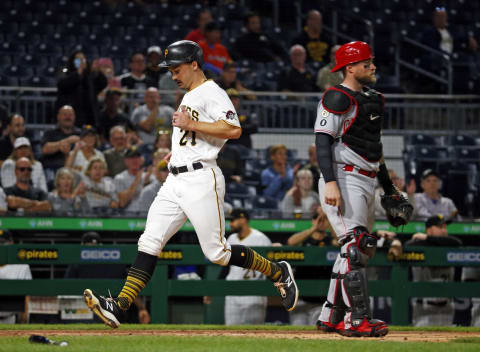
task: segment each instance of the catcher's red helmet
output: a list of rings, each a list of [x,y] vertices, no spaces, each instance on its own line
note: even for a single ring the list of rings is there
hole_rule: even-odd
[[[330,72],[335,72],[347,65],[366,60],[373,58],[370,46],[366,43],[361,41],[354,41],[343,45],[337,50],[336,55],[336,63],[335,67]]]

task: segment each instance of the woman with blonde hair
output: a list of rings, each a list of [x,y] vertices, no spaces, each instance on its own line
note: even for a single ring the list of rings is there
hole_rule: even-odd
[[[54,182],[55,188],[52,192],[49,193],[48,198],[52,206],[53,212],[57,214],[64,213],[72,214],[80,212],[81,213],[86,213],[89,209],[89,205],[85,195],[85,186],[83,182],[81,182],[74,188],[75,175],[70,169],[63,167],[57,171]]]
[[[16,185],[15,167],[16,161],[21,158],[24,157],[28,158],[32,164],[32,171],[31,178],[33,187],[40,189],[45,192],[48,192],[46,179],[43,167],[41,163],[35,159],[29,140],[25,137],[20,137],[15,139],[13,151],[7,160],[2,165],[0,173],[1,177],[1,181],[3,188],[7,188]]]
[[[86,196],[90,207],[93,209],[104,208],[102,209],[113,208],[118,208],[119,204],[113,181],[109,177],[105,177],[106,171],[107,170],[105,160],[95,157],[90,159],[87,165],[83,181],[85,185]]]
[[[319,197],[317,193],[312,190],[313,184],[313,176],[310,170],[306,169],[300,169],[295,176],[294,185],[286,194],[281,204],[282,212],[285,217],[311,218],[319,204]]]

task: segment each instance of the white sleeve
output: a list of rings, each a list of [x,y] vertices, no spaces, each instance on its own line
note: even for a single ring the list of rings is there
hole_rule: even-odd
[[[234,107],[231,101],[224,92],[224,96],[217,95],[215,100],[215,96],[208,100],[207,105],[207,111],[214,121],[218,121],[222,120],[231,125],[238,127],[240,127],[239,119]]]
[[[1,184],[2,184],[4,188],[10,187],[15,185],[16,181],[15,170],[15,164],[9,159],[7,159],[3,164],[1,168]]]
[[[0,188],[0,210],[7,210],[7,208],[6,195],[1,187]]]
[[[314,133],[323,133],[328,134],[335,138],[342,135],[342,128],[344,117],[344,115],[338,115],[330,112],[326,110],[323,106],[321,102],[319,102],[317,110],[317,115],[314,127]]]

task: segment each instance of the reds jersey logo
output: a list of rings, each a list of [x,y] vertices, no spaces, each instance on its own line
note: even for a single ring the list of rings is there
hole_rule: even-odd
[[[230,110],[226,112],[226,119],[229,120],[234,120],[236,117],[236,113]]]

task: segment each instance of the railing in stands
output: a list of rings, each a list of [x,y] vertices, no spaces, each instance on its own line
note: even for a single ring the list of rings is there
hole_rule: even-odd
[[[445,95],[385,94],[386,101],[384,131],[391,134],[406,134],[421,131],[452,133],[456,132],[470,134],[480,132],[480,95]],[[299,133],[311,133],[315,119],[321,93],[304,93],[259,91],[239,94],[246,95],[255,95],[255,100],[243,99],[241,110],[244,114],[255,115],[262,132],[290,133],[292,128]],[[56,123],[55,112],[56,88],[18,87],[0,87],[0,103],[6,105],[10,112],[19,112],[26,118],[27,124],[52,124]],[[143,91],[125,91],[124,101],[131,112],[134,105],[142,102],[140,97]],[[171,94],[175,95],[175,91],[161,90],[160,94]]]

